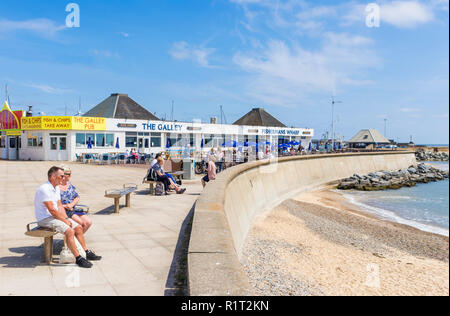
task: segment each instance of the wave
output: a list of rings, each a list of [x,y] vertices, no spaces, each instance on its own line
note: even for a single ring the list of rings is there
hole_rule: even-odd
[[[447,229],[431,225],[424,224],[420,222],[403,218],[391,211],[377,207],[371,206],[363,203],[357,200],[353,195],[344,193],[343,196],[351,203],[359,207],[363,210],[376,216],[394,222],[410,226],[418,229],[423,231],[437,234],[449,237],[449,230]]]

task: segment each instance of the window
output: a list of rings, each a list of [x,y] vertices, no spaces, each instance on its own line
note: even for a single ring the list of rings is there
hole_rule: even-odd
[[[82,133],[77,133],[76,136],[76,147],[84,147],[86,144],[86,134]]]
[[[11,149],[16,148],[16,139],[14,138],[10,138],[10,141],[9,146]]]
[[[5,148],[6,146],[5,139],[6,141],[6,136],[2,134],[0,136],[0,148]]]
[[[114,147],[114,134],[106,134],[106,139],[105,146],[108,147]]]
[[[27,146],[30,147],[42,147],[43,145],[43,137],[42,133],[28,132],[27,135]]]
[[[96,143],[95,142],[95,134],[88,133],[87,135],[86,133],[86,146],[88,146],[90,140],[92,146],[95,147]]]
[[[144,141],[145,145],[144,143],[145,149],[147,149],[151,146],[148,145],[150,145],[149,140],[147,137]]]
[[[99,147],[105,147],[106,143],[105,145],[105,134],[96,134],[96,146]]]
[[[129,148],[136,148],[137,146],[137,133],[126,133],[126,147]],[[136,135],[133,135],[134,134]]]
[[[51,137],[50,140],[50,149],[53,150],[57,150],[57,142],[58,138],[56,137]]]
[[[66,150],[67,148],[67,138],[65,137],[60,137],[59,140],[59,150]]]
[[[161,140],[161,133],[151,133],[151,147],[154,148],[160,148],[161,146],[162,141]]]

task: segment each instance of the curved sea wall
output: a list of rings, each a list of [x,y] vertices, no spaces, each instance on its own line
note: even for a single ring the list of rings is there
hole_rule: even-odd
[[[349,177],[356,173],[364,174],[384,170],[399,170],[417,164],[414,152],[382,152],[384,153],[339,154],[285,157],[272,161],[259,161],[243,164],[229,169],[218,175],[217,179],[209,183],[196,203],[188,255],[189,293],[194,296],[209,295],[218,296],[253,295],[252,289],[238,259],[247,235],[255,219],[263,213],[272,209],[283,201],[300,193],[310,191],[319,186],[330,182]]]

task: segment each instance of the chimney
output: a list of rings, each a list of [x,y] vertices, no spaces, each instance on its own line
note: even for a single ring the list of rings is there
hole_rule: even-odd
[[[29,107],[29,108],[27,112],[26,113],[26,117],[32,117],[33,116],[33,112],[32,108],[34,107],[30,106]]]

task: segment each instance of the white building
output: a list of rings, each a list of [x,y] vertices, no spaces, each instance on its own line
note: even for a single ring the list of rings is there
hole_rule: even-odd
[[[166,151],[182,151],[188,149],[192,151],[207,151],[214,147],[232,147],[233,141],[256,148],[256,144],[265,144],[274,148],[279,144],[297,141],[306,149],[314,135],[314,130],[302,128],[288,128],[262,109],[254,109],[232,125],[212,124],[207,124],[199,122],[172,122],[162,121],[124,94],[113,94],[82,117],[51,116],[41,117],[24,117],[23,112],[20,121],[20,128],[1,130],[0,142],[1,158],[10,160],[57,161],[74,161],[83,154],[92,153],[102,154],[109,153],[121,153],[134,148],[139,152],[148,154]],[[3,123],[4,128],[11,121],[13,112],[8,108],[3,109],[7,114],[0,112],[0,123],[2,116],[9,119]],[[14,142],[18,145],[11,149],[10,142]],[[244,125],[250,123],[254,125]]]

